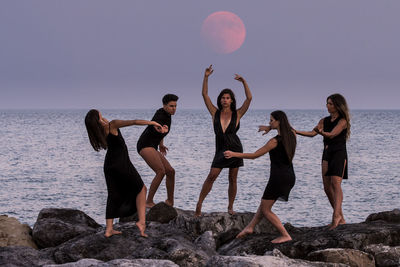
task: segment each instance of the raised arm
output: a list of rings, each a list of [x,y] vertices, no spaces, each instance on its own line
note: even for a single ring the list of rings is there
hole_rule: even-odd
[[[323,127],[318,127],[317,131],[318,131],[319,134],[330,139],[334,138],[335,137],[340,134],[343,130],[347,128],[347,123],[345,119],[340,119],[338,123],[331,132],[325,132],[323,131]]]
[[[203,98],[206,106],[212,117],[214,117],[214,115],[217,109],[212,103],[210,98],[208,95],[208,78],[213,72],[212,65],[210,65],[205,71],[203,80],[202,93]]]
[[[319,128],[323,128],[323,119],[321,119],[316,127],[314,127],[314,129],[310,131],[301,131],[295,130],[296,134],[303,136],[309,137],[313,137],[317,135],[318,134],[318,130]]]
[[[249,107],[252,99],[252,95],[248,85],[245,79],[241,76],[237,74],[235,74],[235,79],[241,82],[243,82],[242,83],[244,87],[246,98],[244,102],[241,107],[237,110],[238,115],[238,119],[239,119],[245,114]]]
[[[250,159],[254,159],[259,157],[267,153],[276,147],[278,143],[276,139],[275,138],[271,138],[263,147],[260,148],[256,151],[252,153],[242,153],[229,151],[225,151],[224,154],[225,158],[237,157],[239,158]]]
[[[119,134],[117,132],[117,130],[120,128],[135,125],[153,125],[157,131],[162,132],[162,126],[158,123],[154,121],[142,120],[112,120],[110,123],[110,132],[115,135]]]

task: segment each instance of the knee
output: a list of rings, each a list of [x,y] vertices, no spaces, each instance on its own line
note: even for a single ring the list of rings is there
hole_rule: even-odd
[[[214,183],[218,176],[213,174],[209,174],[206,180],[206,182]]]
[[[158,168],[156,171],[156,175],[163,177],[166,173],[166,170],[163,168]]]
[[[237,182],[237,178],[238,177],[234,176],[229,175],[228,179],[229,177],[229,183],[230,183],[233,184],[231,183],[236,184]]]
[[[173,168],[168,169],[166,171],[166,175],[169,176],[174,176],[175,174],[175,169]]]

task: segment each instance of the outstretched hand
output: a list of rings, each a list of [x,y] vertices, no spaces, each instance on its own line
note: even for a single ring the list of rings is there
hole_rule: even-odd
[[[264,131],[265,132],[261,135],[264,135],[268,133],[271,129],[271,126],[267,126],[261,125],[260,124],[258,132]]]
[[[245,79],[240,75],[236,74],[235,75],[234,79],[239,81],[243,83],[244,81],[245,83]]]
[[[224,157],[228,159],[233,157],[233,154],[234,152],[228,150],[224,152]]]
[[[205,73],[205,77],[206,77],[210,76],[213,72],[215,70],[212,69],[212,65],[210,65],[207,69],[206,67]]]

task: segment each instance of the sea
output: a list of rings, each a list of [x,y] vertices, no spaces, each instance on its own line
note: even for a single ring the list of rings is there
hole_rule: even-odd
[[[105,212],[107,192],[103,170],[105,151],[95,152],[90,145],[84,123],[84,118],[87,110],[0,110],[0,213],[16,218],[21,222],[33,226],[41,209],[46,208],[69,208],[81,210],[101,224],[105,225]],[[342,182],[344,198],[343,211],[347,223],[358,223],[364,221],[368,214],[400,208],[400,110],[351,110],[351,136],[347,143],[349,179]],[[203,183],[209,171],[215,150],[215,139],[211,117],[207,110],[179,109],[172,119],[171,132],[165,137],[164,144],[169,148],[167,158],[176,171],[175,206],[180,209],[194,210]],[[321,174],[322,136],[311,138],[298,136],[296,153],[293,162],[296,175],[296,183],[290,194],[288,202],[277,202],[272,209],[284,223],[288,222],[295,226],[321,226],[330,223],[332,210],[323,189]],[[269,177],[270,167],[269,154],[253,160],[245,160],[238,174],[238,189],[234,209],[239,212],[256,212]],[[277,134],[275,130],[264,136],[258,132],[258,125],[268,125],[270,110],[249,110],[241,120],[239,134],[245,152],[254,152]],[[127,144],[131,160],[148,188],[155,175],[136,151],[136,143],[145,126],[133,126],[120,129]],[[202,206],[204,212],[226,212],[228,203],[228,171],[224,168]],[[326,110],[285,110],[292,126],[299,130],[312,130],[320,119],[328,115]],[[156,110],[100,110],[106,119],[151,119]],[[155,202],[165,201],[166,197],[165,182],[162,182],[155,196]]]

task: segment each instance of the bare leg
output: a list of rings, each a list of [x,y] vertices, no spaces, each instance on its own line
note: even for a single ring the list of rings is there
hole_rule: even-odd
[[[240,168],[230,168],[229,171],[229,178],[228,197],[229,201],[228,206],[228,212],[231,216],[232,215],[236,213],[233,211],[233,205],[237,192],[237,177],[239,169]]]
[[[214,182],[215,181],[222,170],[223,169],[217,168],[211,168],[209,173],[206,179],[203,184],[196,207],[195,216],[201,216],[201,212],[202,204],[204,200],[208,194],[211,190]]]
[[[166,158],[159,152],[158,152],[163,165],[166,173],[166,184],[167,196],[167,200],[164,202],[168,205],[171,206],[173,206],[174,202],[174,196],[175,176],[175,171],[170,164]]]
[[[328,168],[328,162],[324,160],[323,162],[322,160],[322,172],[323,184],[325,193],[327,196],[332,208],[334,208],[334,194],[331,182],[330,176],[326,176],[326,175]]]
[[[266,200],[262,199],[261,204],[261,210],[264,215],[279,232],[280,232],[281,236],[278,237],[271,241],[273,243],[281,243],[286,242],[292,240],[292,238],[291,237],[282,224],[280,220],[271,210],[272,207],[276,200]]]
[[[331,176],[331,180],[334,193],[334,203],[335,203],[334,207],[334,211],[333,213],[331,226],[330,228],[331,230],[335,228],[340,224],[342,219],[344,220],[342,213],[343,192],[341,186],[342,178],[337,176]]]
[[[146,193],[147,189],[144,185],[141,191],[137,196],[136,199],[136,203],[137,211],[139,219],[137,223],[136,221],[136,226],[137,226],[140,232],[140,235],[144,237],[147,237],[148,235],[144,233],[146,227],[145,223],[145,219],[146,199]]]
[[[106,219],[106,229],[105,234],[104,234],[106,238],[113,236],[111,235],[122,234],[122,232],[114,230],[113,227],[113,220],[115,219]]]
[[[148,195],[146,203],[146,207],[153,207],[155,204],[153,199],[156,192],[166,172],[158,151],[151,147],[146,147],[146,148],[141,149],[140,154],[142,157],[146,162],[153,170],[156,174],[151,184]]]
[[[254,231],[255,226],[260,222],[263,216],[261,209],[261,205],[260,205],[256,213],[253,217],[249,224],[235,237],[237,238],[241,238],[245,237],[245,236],[253,233]]]

